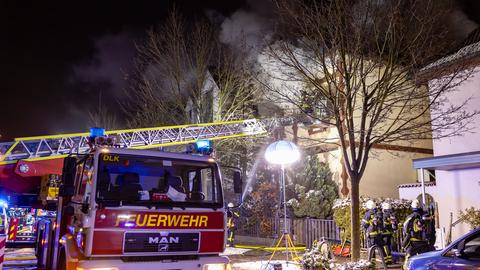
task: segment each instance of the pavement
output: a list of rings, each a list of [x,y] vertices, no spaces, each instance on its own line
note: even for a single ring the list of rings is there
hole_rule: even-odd
[[[26,269],[36,269],[36,261],[34,249],[30,248],[25,248],[17,249],[7,248],[5,254],[5,260],[3,265],[3,269],[14,270],[21,269],[25,270]]]
[[[282,264],[282,270],[296,270],[301,269],[300,265],[291,261],[287,263],[285,259],[286,254],[281,251],[277,252],[270,262],[268,261],[272,253],[266,250],[242,248],[227,247],[225,251],[222,255],[229,256],[231,261],[232,270],[274,270],[273,266],[276,264]],[[36,260],[34,254],[34,250],[31,248],[23,248],[21,249],[6,249],[5,258],[3,269],[10,270],[25,270],[36,269]],[[401,269],[401,264],[396,264],[388,267],[388,269]],[[340,262],[347,261],[350,259],[341,257],[335,259]]]

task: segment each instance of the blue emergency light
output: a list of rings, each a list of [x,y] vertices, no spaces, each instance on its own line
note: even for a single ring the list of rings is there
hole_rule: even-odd
[[[7,209],[8,208],[8,204],[6,200],[0,199],[0,207]]]
[[[213,142],[210,140],[199,140],[195,142],[195,152],[207,155],[211,154],[213,151]]]
[[[105,136],[105,130],[106,129],[97,127],[94,127],[90,128],[90,137],[93,138]]]

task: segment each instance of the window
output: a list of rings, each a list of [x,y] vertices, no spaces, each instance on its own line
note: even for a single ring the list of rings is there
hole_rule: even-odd
[[[219,192],[216,191],[216,185],[214,185],[214,182],[212,170],[208,168],[204,168],[202,169],[198,169],[194,171],[190,171],[188,174],[189,183],[188,184],[188,191],[193,194],[198,193],[202,193],[205,197],[204,199],[208,201],[215,201],[216,199],[215,197]]]
[[[465,241],[465,246],[462,252],[468,259],[471,259],[476,261],[480,261],[480,233],[471,237]]]
[[[93,169],[92,158],[88,158],[88,159],[82,162],[78,165],[77,166],[75,184],[76,182],[76,190],[75,194],[78,195],[84,195],[85,193],[87,183],[91,182],[91,178],[93,171]]]
[[[90,156],[82,161],[77,166],[75,184],[75,193],[74,200],[79,201],[85,200],[84,195],[89,192],[89,186],[92,182],[92,177],[94,169],[93,162],[93,157]]]

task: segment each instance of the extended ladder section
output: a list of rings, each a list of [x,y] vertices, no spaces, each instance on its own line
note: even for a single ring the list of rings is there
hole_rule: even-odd
[[[207,139],[214,140],[265,134],[270,131],[276,126],[284,124],[289,120],[279,119],[270,119],[264,120],[251,119],[235,121],[185,125],[147,128],[106,131],[107,136],[116,138],[115,147],[139,149],[156,148],[173,145],[186,144],[194,142],[201,139]],[[60,158],[72,153],[87,153],[90,149],[88,142],[89,133],[79,133],[75,134],[65,134],[44,136],[17,138],[12,142],[0,143],[0,164],[14,163],[19,160],[30,160],[30,161],[55,158]]]

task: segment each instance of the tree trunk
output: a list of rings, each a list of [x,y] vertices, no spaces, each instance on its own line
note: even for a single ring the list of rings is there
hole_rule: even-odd
[[[351,178],[351,191],[350,195],[351,197],[351,260],[356,261],[360,259],[360,211],[359,188],[359,182],[357,178]]]

